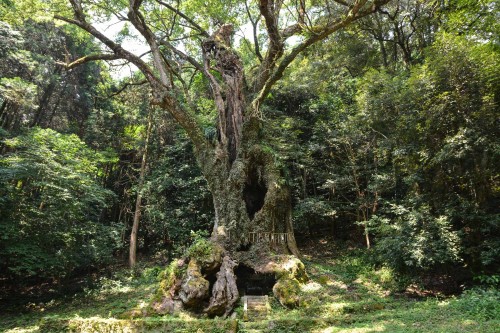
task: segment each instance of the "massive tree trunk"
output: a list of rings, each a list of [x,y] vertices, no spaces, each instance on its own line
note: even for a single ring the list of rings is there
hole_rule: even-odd
[[[243,141],[233,162],[228,154],[213,155],[204,151],[196,153],[212,194],[215,210],[215,219],[211,238],[213,259],[208,260],[192,255],[181,262],[178,268],[190,264],[185,274],[173,279],[166,278],[170,283],[163,291],[163,300],[152,306],[160,311],[170,311],[175,309],[176,300],[181,299],[185,307],[204,312],[210,315],[229,315],[241,295],[252,294],[256,289],[258,294],[266,294],[272,291],[282,304],[289,307],[296,307],[299,303],[298,295],[301,284],[307,280],[304,266],[299,259],[292,227],[290,193],[270,151],[255,140]],[[251,124],[245,124],[244,132],[257,130],[245,128]],[[251,126],[257,126],[260,122],[256,122]]]
[[[281,283],[276,283],[275,293],[282,303],[288,306],[297,305],[297,297],[281,297],[285,288],[289,288],[291,280],[295,293],[299,282],[303,282],[305,277],[304,265],[296,258],[299,255],[294,236],[291,218],[291,203],[290,192],[277,165],[273,151],[265,144],[261,135],[263,124],[254,107],[246,101],[243,73],[243,68],[239,57],[230,47],[232,26],[224,25],[203,43],[205,71],[217,70],[221,75],[223,84],[219,85],[212,81],[212,89],[218,113],[218,136],[213,145],[195,152],[199,163],[212,193],[215,211],[215,220],[210,241],[223,252],[219,265],[219,271],[207,272],[202,264],[197,263],[199,258],[189,258],[189,272],[200,272],[208,281],[212,281],[210,289],[204,288],[206,293],[211,289],[212,295],[201,295],[190,289],[206,285],[198,273],[182,277],[183,282],[178,292],[182,295],[197,295],[198,304],[191,298],[184,304],[191,308],[202,308],[205,302],[204,311],[211,315],[226,315],[231,311],[240,292],[245,293],[245,289],[261,290],[265,288],[259,284],[268,284],[257,279],[254,286],[244,286],[238,283],[238,278],[247,282],[248,274],[262,274]],[[241,277],[236,276],[239,268],[243,272]],[[175,292],[169,292],[167,297],[176,296]]]
[[[171,301],[162,300],[162,304],[174,303],[181,295],[196,295],[195,301],[191,298],[183,304],[188,308],[200,310],[211,315],[229,315],[239,297],[245,294],[252,294],[252,290],[265,294],[272,292],[284,306],[294,307],[299,304],[298,295],[300,284],[307,279],[303,264],[299,261],[291,220],[290,193],[282,178],[271,153],[257,144],[244,149],[240,149],[235,160],[229,166],[229,158],[214,158],[201,163],[213,196],[215,211],[215,221],[210,241],[213,245],[213,252],[221,251],[222,255],[215,260],[217,269],[213,270],[207,268],[196,255],[185,259],[184,265],[189,262],[189,267],[198,267],[194,275],[182,275],[178,278],[180,288],[173,289],[169,285],[163,296]],[[203,294],[196,293],[203,286]],[[274,282],[269,285],[269,278]]]
[[[213,81],[213,92],[219,117],[218,126],[218,137],[214,149],[214,154],[198,153],[198,159],[211,190],[213,196],[215,212],[215,220],[212,240],[225,243],[226,248],[233,250],[247,245],[250,240],[250,233],[287,233],[291,235],[283,243],[283,248],[297,253],[291,222],[290,194],[275,162],[275,157],[271,150],[263,145],[261,134],[263,125],[254,106],[248,103],[245,93],[243,66],[239,57],[231,48],[232,25],[224,25],[203,43],[204,65],[207,72],[214,69],[221,74],[223,85],[218,85]]]
[[[227,167],[227,161],[216,159],[204,165],[210,169],[205,173],[213,196],[215,212],[215,221],[212,236],[213,240],[224,244],[226,248],[233,251],[247,246],[253,242],[265,242],[281,249],[281,252],[298,254],[295,242],[291,220],[291,212],[290,193],[275,163],[274,156],[268,149],[257,143],[239,151],[239,155],[231,165]]]

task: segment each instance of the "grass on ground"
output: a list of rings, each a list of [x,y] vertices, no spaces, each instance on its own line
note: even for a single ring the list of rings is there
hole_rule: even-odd
[[[89,289],[70,298],[40,303],[27,303],[20,307],[4,309],[0,312],[0,331],[6,333],[67,331],[82,332],[180,332],[212,333],[233,331],[251,333],[263,332],[274,333],[309,332],[313,333],[424,332],[471,332],[492,333],[499,332],[500,322],[500,292],[495,289],[484,290],[478,289],[466,291],[463,295],[452,297],[430,297],[418,299],[408,297],[401,292],[402,286],[390,269],[385,267],[374,268],[360,251],[352,250],[321,257],[314,257],[307,254],[303,257],[311,280],[303,288],[300,299],[300,307],[293,310],[285,309],[271,297],[271,312],[267,320],[254,322],[242,322],[242,306],[236,309],[236,321],[218,319],[196,318],[187,313],[171,316],[142,318],[142,314],[156,288],[159,267],[143,267],[139,272],[123,269],[115,273],[113,278],[102,278],[97,288]]]

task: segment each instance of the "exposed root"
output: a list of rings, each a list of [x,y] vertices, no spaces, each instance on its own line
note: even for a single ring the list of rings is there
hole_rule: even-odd
[[[220,315],[227,316],[233,309],[234,305],[238,300],[239,296],[234,269],[237,264],[226,255],[223,259],[219,272],[217,274],[217,279],[212,290],[212,294],[209,305],[204,311],[210,315]]]
[[[203,308],[203,312],[210,316],[228,316],[233,310],[240,297],[235,270],[239,263],[241,268],[237,273],[245,275],[241,277],[240,288],[244,294],[252,295],[270,292],[272,287],[272,292],[282,305],[289,308],[297,307],[300,303],[301,284],[306,283],[308,279],[303,263],[294,255],[272,255],[269,249],[252,247],[250,251],[238,252],[225,251],[220,244],[213,242],[211,246],[204,246],[198,245],[189,251],[191,255],[187,269],[179,270],[183,265],[171,265],[170,274],[166,274],[162,293],[163,297],[152,305],[156,313],[171,313],[179,311],[181,306],[199,313]],[[267,278],[256,278],[251,276],[252,274],[257,276],[261,275]]]

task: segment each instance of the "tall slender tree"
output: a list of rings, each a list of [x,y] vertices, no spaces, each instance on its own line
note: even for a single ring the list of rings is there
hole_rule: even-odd
[[[132,229],[130,238],[129,255],[129,264],[132,268],[136,265],[137,249],[137,239],[140,221],[141,217],[142,201],[142,193],[146,172],[148,155],[148,151],[149,141],[151,133],[152,127],[152,111],[149,109],[148,116],[146,134],[144,145],[142,151],[141,164],[139,173],[139,177],[137,187],[137,194],[136,198],[134,215]]]

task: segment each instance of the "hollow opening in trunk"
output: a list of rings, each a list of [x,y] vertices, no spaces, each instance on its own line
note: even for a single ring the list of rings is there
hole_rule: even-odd
[[[242,244],[238,247],[236,251],[241,252],[245,252],[250,250],[252,244],[250,243],[245,243],[247,244]]]
[[[241,296],[251,295],[255,295],[259,296],[268,295],[272,293],[272,289],[276,281],[276,280],[273,274],[264,274],[258,273],[253,269],[245,265],[241,264],[235,269],[235,274],[237,277],[237,283],[238,291]]]
[[[245,201],[247,213],[250,219],[252,220],[257,212],[262,209],[267,191],[267,187],[265,186],[262,174],[262,168],[254,166],[249,170],[248,177],[245,187],[243,191],[243,196]]]
[[[204,277],[209,283],[209,290],[208,294],[211,295],[212,295],[212,291],[214,286],[217,279],[216,272],[212,272],[212,273],[204,275]],[[207,301],[208,303],[208,300]]]

